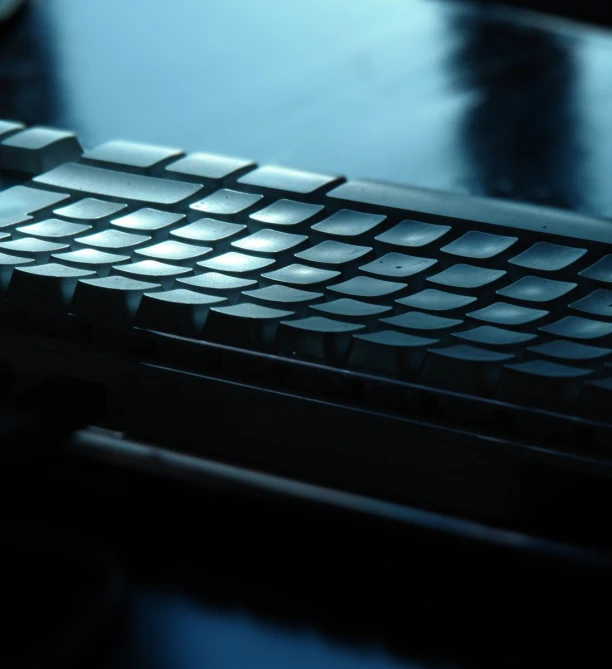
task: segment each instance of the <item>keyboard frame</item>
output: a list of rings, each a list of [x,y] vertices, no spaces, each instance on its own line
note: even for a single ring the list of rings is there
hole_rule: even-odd
[[[105,427],[151,443],[172,446],[178,450],[393,501],[490,520],[514,516],[543,504],[543,489],[561,496],[574,476],[611,477],[612,422],[504,402],[389,377],[158,332],[91,325],[74,316],[37,313],[5,303],[0,314],[1,359],[18,374],[17,392],[52,376],[70,376],[96,383],[107,390],[109,413]],[[526,204],[424,190],[390,184],[332,178],[311,193],[289,193],[260,186],[250,176],[261,169],[254,164],[182,201],[182,209],[219,188],[236,188],[243,192],[266,193],[268,202],[283,197],[325,205],[329,214],[352,205],[365,213],[386,214],[392,223],[413,216],[424,222],[469,224],[470,230],[520,232],[563,244],[571,237],[589,250],[612,244],[612,223],[594,217]],[[54,185],[37,178],[30,184],[13,173],[5,185],[35,185],[38,190],[56,192]],[[184,179],[175,185],[193,185],[193,179]],[[84,171],[92,170],[86,157],[82,163]],[[203,410],[212,419],[202,421]]]
[[[514,434],[502,434],[448,420],[438,413],[409,413],[402,409],[392,411],[358,399],[356,385],[373,383],[395,394],[400,403],[408,390],[454,402],[460,416],[469,402],[479,414],[487,407],[511,418],[520,407],[397,381],[171,335],[134,330],[115,331],[114,348],[108,347],[108,333],[104,333],[105,349],[95,344],[96,332],[90,340],[64,339],[39,331],[49,323],[30,323],[24,310],[25,321],[0,328],[1,360],[15,372],[18,394],[55,376],[85,380],[103,388],[107,398],[107,419],[101,427],[137,439],[181,452],[376,498],[490,522],[503,522],[549,507],[580,479],[595,477],[600,480],[612,476],[612,460],[595,449],[578,454],[575,443],[586,430],[610,430],[610,426],[534,409],[524,412],[548,437],[547,426],[564,437],[563,442],[537,441]]]

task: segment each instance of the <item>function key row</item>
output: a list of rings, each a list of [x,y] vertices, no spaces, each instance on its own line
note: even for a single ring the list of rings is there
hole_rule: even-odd
[[[112,141],[84,152],[74,133],[38,126],[25,129],[22,124],[8,121],[0,121],[0,168],[37,175],[38,183],[75,192],[82,192],[124,200],[157,204],[173,205],[182,201],[204,186],[216,188],[231,177],[247,190],[251,188],[263,189],[269,192],[290,193],[309,196],[342,183],[341,177],[274,166],[257,167],[254,161],[205,153],[198,153],[187,156],[179,149],[124,141]],[[136,179],[128,180],[126,174],[135,174]],[[52,170],[49,174],[41,175],[48,170]],[[194,187],[188,184],[196,180]]]
[[[112,141],[83,153],[82,159],[84,163],[103,166],[107,168],[168,176],[173,179],[191,180],[218,185],[231,177],[246,187],[253,187],[308,195],[338,184],[343,180],[338,177],[272,166],[256,167],[254,161],[206,153],[197,153],[185,156],[180,149],[122,141]]]

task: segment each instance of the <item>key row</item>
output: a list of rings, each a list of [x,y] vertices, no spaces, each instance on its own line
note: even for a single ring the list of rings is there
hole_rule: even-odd
[[[201,246],[179,241],[181,237],[189,239],[190,231],[185,236],[180,228],[174,238],[154,244],[150,235],[111,229],[91,233],[90,227],[82,223],[48,219],[16,228],[18,233],[25,236],[9,240],[7,233],[0,233],[0,252],[46,259],[50,254],[69,250],[69,246],[91,248],[119,254],[132,253],[152,259],[192,265],[206,256],[211,256],[198,264],[205,269],[246,275],[269,269],[275,263],[286,264],[294,258],[327,270],[360,271],[389,282],[377,284],[391,287],[393,280],[403,281],[429,271],[438,260],[392,252],[363,264],[372,254],[371,248],[328,241],[294,252],[307,243],[308,237],[264,229],[230,243],[230,247],[237,250],[214,256],[212,246]],[[428,281],[447,288],[478,292],[506,276],[507,272],[459,263],[427,277]],[[497,291],[500,295],[516,300],[531,302],[554,302],[576,288],[577,283],[527,276]],[[591,300],[589,304],[583,303],[590,313],[607,315],[610,307],[606,304]],[[281,282],[291,282],[292,264],[277,271]],[[374,287],[376,279],[360,277],[354,280]],[[606,291],[598,293],[598,300],[605,300]],[[153,216],[161,226],[162,220]],[[385,294],[390,291],[383,290],[377,294]],[[196,244],[205,243],[200,238]]]
[[[530,271],[549,273],[558,273],[578,265],[580,276],[588,280],[606,283],[612,282],[612,256],[607,256],[584,268],[579,264],[587,250],[544,242],[538,242],[515,256],[506,259],[510,265]],[[27,221],[30,214],[58,203],[65,197],[31,188],[19,186],[0,194],[0,227],[6,228]],[[439,249],[443,255],[483,262],[510,250],[517,241],[516,237],[469,231]],[[330,235],[338,239],[355,239],[366,233],[370,234],[386,217],[347,210],[340,210],[312,227],[313,235]],[[440,238],[450,230],[450,226],[414,221],[404,221],[374,238],[376,242],[401,248],[417,249]],[[182,221],[183,215],[146,208],[112,221],[112,225],[128,230],[145,231],[155,234]],[[193,242],[220,241],[245,230],[242,225],[211,219],[204,219],[175,230],[171,230],[170,234],[190,238]],[[251,215],[250,219],[265,225],[279,225],[285,228],[293,227],[290,222],[303,221],[304,213],[296,214],[296,207],[311,209],[310,216],[320,211],[322,206],[281,200]],[[101,221],[119,213],[126,205],[88,198],[79,202],[57,208],[54,212],[59,216],[80,220]],[[235,204],[228,204],[228,194],[233,194],[252,202],[253,194],[230,191],[219,191],[191,206],[202,212],[218,215],[235,212]],[[356,248],[372,248],[353,244],[347,244]],[[325,260],[325,248],[318,254]],[[279,231],[261,231],[268,235]]]
[[[225,344],[249,348],[267,346],[284,353],[378,373],[389,373],[439,387],[518,401],[524,392],[540,405],[549,401],[557,406],[559,399],[568,402],[577,397],[585,380],[601,381],[588,365],[589,360],[609,356],[611,349],[564,341],[555,341],[531,348],[532,358],[524,361],[511,351],[495,351],[461,343],[437,347],[438,340],[434,337],[388,330],[366,333],[364,325],[333,320],[321,315],[292,320],[293,312],[247,303],[227,305],[222,298],[180,289],[164,292],[145,292],[152,287],[145,284],[137,287],[143,294],[134,322],[141,327],[158,331],[170,322],[177,327],[202,329],[204,338]],[[94,304],[100,304],[100,295],[83,292],[75,294],[75,310],[83,315],[92,314]],[[107,288],[119,281],[119,277],[108,277],[103,285]],[[96,288],[85,280],[83,284],[97,291],[102,280],[97,280]]]
[[[0,168],[36,174],[72,161],[81,160],[81,166],[87,168],[104,169],[108,174],[116,169],[141,176],[153,174],[185,181],[194,181],[217,185],[231,177],[248,188],[252,186],[265,189],[305,195],[329,188],[342,182],[340,177],[273,166],[257,167],[253,161],[204,153],[198,153],[187,156],[180,150],[172,147],[148,145],[119,140],[110,142],[83,152],[78,141],[73,133],[40,126],[25,128],[19,123],[0,121]],[[63,181],[70,175],[75,189],[84,190],[82,183],[77,185],[77,174],[83,177],[87,170],[72,170],[54,175],[53,179]],[[117,189],[112,187],[106,195],[115,196]],[[90,188],[88,192],[97,192]]]
[[[448,289],[481,292],[507,275],[506,271],[458,263],[440,272],[428,271],[436,265],[437,260],[392,252],[363,264],[371,254],[371,248],[330,241],[293,253],[308,241],[306,237],[272,230],[263,230],[231,243],[232,251],[215,256],[212,247],[195,245],[172,239],[149,245],[153,240],[151,236],[117,229],[109,229],[82,236],[82,232],[91,232],[85,224],[48,219],[42,222],[20,226],[16,229],[25,236],[0,241],[0,253],[36,258],[45,263],[52,254],[56,259],[59,251],[66,251],[61,260],[80,260],[78,251],[70,252],[71,246],[122,255],[132,253],[150,259],[194,266],[196,262],[202,268],[222,272],[237,273],[245,276],[262,273],[264,278],[283,283],[320,283],[337,276],[334,272],[357,269],[373,277],[356,277],[352,280],[362,298],[389,294],[404,286],[406,280],[428,272],[427,281]],[[496,290],[499,295],[518,301],[553,303],[577,288],[577,283],[525,275],[517,281]],[[609,315],[608,291],[600,289],[595,298],[583,299],[576,303],[578,309],[597,315]],[[289,263],[293,257],[315,267],[294,263],[273,271],[271,265]]]
[[[71,250],[65,242],[34,238],[24,238],[0,242],[0,265],[5,275],[15,266],[26,263],[28,257],[43,263],[51,260],[104,274],[113,270],[142,280],[160,281],[189,274],[195,263],[201,270],[259,280],[263,288],[267,284],[286,284],[291,287],[325,289],[342,296],[381,303],[393,300],[405,306],[427,311],[442,312],[458,312],[481,296],[492,302],[473,315],[491,323],[516,326],[532,322],[556,310],[560,298],[575,290],[576,284],[528,276],[495,291],[500,297],[526,303],[517,305],[500,300],[494,302],[490,294],[470,294],[471,289],[485,287],[503,276],[503,272],[461,265],[427,276],[425,286],[435,284],[436,288],[423,287],[419,292],[419,283],[405,278],[431,267],[436,261],[403,256],[397,261],[398,254],[389,254],[388,263],[394,267],[387,277],[380,269],[386,258],[375,261],[377,276],[358,275],[343,281],[339,271],[295,263],[276,270],[268,271],[274,264],[273,259],[230,251],[218,256],[211,255],[211,248],[195,246],[172,240],[136,249],[136,258],[121,254],[137,243],[151,239],[113,229],[87,236],[83,242],[99,247]],[[605,319],[612,317],[612,290],[596,289],[582,298],[570,301],[570,309]],[[364,272],[372,272],[370,263],[359,267]],[[448,288],[464,292],[448,292]],[[50,225],[44,222],[33,226]]]
[[[112,275],[99,278],[98,273],[83,263],[79,267],[53,262],[37,266],[30,260],[11,256],[0,256],[3,282],[11,298],[17,297],[18,301],[34,301],[45,307],[51,302],[69,309],[74,292],[76,302],[84,300],[80,295],[90,292],[88,300],[99,318],[113,317],[101,305],[105,303],[117,303],[127,326],[143,293],[172,288],[176,280],[176,289],[225,298],[230,303],[254,303],[253,308],[261,306],[265,313],[303,313],[306,308],[322,313],[324,318],[346,323],[381,327],[442,337],[463,327],[466,319],[482,323],[489,339],[477,340],[472,332],[473,342],[503,347],[516,346],[527,342],[535,330],[548,336],[572,339],[586,344],[606,342],[612,334],[612,314],[606,313],[607,321],[589,317],[594,310],[599,317],[602,304],[612,301],[612,293],[601,289],[571,305],[575,311],[582,311],[582,315],[563,315],[560,319],[546,309],[522,306],[498,300],[478,308],[477,300],[469,296],[428,289],[384,303],[373,303],[366,299],[397,290],[398,285],[366,277],[360,277],[331,285],[326,293],[278,284],[260,287],[255,280],[213,271],[190,277],[191,268],[149,260],[112,266]],[[164,328],[172,329],[172,314],[168,313]],[[94,250],[83,249],[82,254],[101,254]],[[503,334],[507,328],[516,332]]]
[[[306,195],[326,191],[331,201],[357,203],[413,212],[419,211],[428,216],[479,223],[488,226],[513,228],[527,233],[550,234],[608,244],[612,243],[612,234],[607,221],[581,215],[522,204],[445,194],[389,185],[357,181],[345,183],[339,177],[271,166],[259,168],[250,160],[202,154],[186,156],[179,149],[113,141],[82,154],[82,164],[65,162],[80,159],[82,149],[73,133],[42,127],[24,128],[23,124],[0,120],[0,168],[36,173],[57,166],[42,182],[57,187],[70,186],[74,191],[119,197],[121,192],[128,192],[127,200],[142,201],[148,189],[148,202],[174,202],[181,194],[180,184],[188,186],[190,180],[218,186],[230,176],[247,190],[252,187],[274,191]],[[155,179],[167,182],[168,190],[160,183],[154,190],[152,181],[131,181],[123,176],[114,180],[113,173],[116,168],[127,172],[132,171],[141,179],[153,179],[145,175],[162,173],[176,179]],[[100,171],[92,184],[90,168]]]

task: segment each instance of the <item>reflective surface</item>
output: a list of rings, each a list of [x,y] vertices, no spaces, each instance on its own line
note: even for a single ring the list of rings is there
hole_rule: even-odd
[[[31,121],[47,121],[77,129],[87,147],[117,137],[174,145],[190,150],[203,149],[295,166],[463,192],[485,193],[559,205],[605,215],[612,214],[612,192],[607,183],[612,160],[612,35],[589,28],[467,6],[411,0],[305,0],[288,3],[280,0],[178,0],[172,3],[143,0],[34,0],[27,17],[0,41],[1,114]]]
[[[192,669],[205,667],[229,669],[314,669],[424,669],[432,665],[396,657],[381,644],[366,643],[346,643],[326,638],[316,630],[305,628],[301,629],[255,618],[247,612],[234,613],[202,606],[197,602],[169,593],[140,592],[134,598],[134,610],[138,612],[131,642],[117,669],[139,666],[143,669]]]

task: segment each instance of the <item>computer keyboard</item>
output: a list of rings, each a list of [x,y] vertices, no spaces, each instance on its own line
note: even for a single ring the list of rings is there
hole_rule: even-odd
[[[108,428],[181,449],[383,496],[444,506],[442,499],[483,495],[508,505],[519,472],[539,466],[608,475],[612,425],[612,221],[528,205],[440,193],[257,164],[253,161],[117,141],[84,152],[73,133],[0,121],[0,165],[6,186],[0,194],[0,277],[3,299],[0,324],[5,363],[17,370],[18,385],[55,374],[86,378],[109,388]]]

